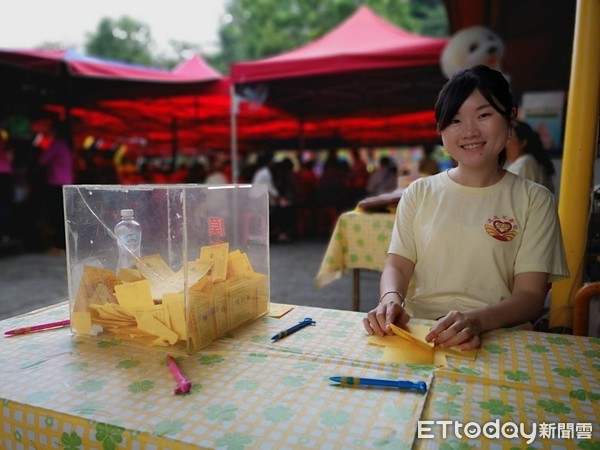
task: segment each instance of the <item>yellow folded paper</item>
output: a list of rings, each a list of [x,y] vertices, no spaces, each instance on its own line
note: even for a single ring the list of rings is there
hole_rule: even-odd
[[[404,364],[435,365],[433,366],[443,367],[447,366],[447,357],[453,357],[474,360],[476,356],[477,350],[462,351],[456,347],[447,349],[439,346],[435,346],[424,339],[428,333],[430,328],[425,325],[407,325],[405,330],[394,325],[390,326],[395,335],[382,337],[376,336],[368,336],[368,343],[384,347],[384,351],[382,361]]]
[[[425,348],[429,349],[433,348],[433,343],[425,341],[424,337],[419,336],[415,334],[413,334],[412,330],[405,330],[394,325],[395,324],[389,324],[394,334],[414,343],[415,344]]]
[[[470,360],[476,360],[477,349],[466,350],[462,350],[457,346],[446,348],[436,345],[435,348],[436,352],[443,352],[448,357],[452,357]],[[426,325],[413,325],[409,323],[406,327],[409,333],[415,338],[420,341],[426,342],[424,337],[429,333],[430,327]],[[428,343],[430,345],[434,344]]]

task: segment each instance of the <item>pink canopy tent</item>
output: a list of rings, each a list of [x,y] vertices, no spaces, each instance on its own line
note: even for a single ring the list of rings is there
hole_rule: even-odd
[[[8,112],[13,111],[16,106],[32,110],[37,109],[43,104],[58,103],[68,106],[84,105],[94,101],[116,98],[162,97],[203,93],[216,87],[222,76],[198,57],[188,61],[182,66],[170,71],[131,65],[115,61],[85,56],[71,50],[20,50],[0,49],[0,71],[3,81],[0,85],[0,94],[3,98],[2,109]]]
[[[409,33],[391,24],[378,16],[367,7],[362,6],[348,19],[323,37],[304,46],[280,55],[256,61],[234,63],[231,67],[231,78],[239,94],[250,99],[265,100],[304,118],[312,116],[350,116],[358,113],[383,114],[421,111],[432,109],[437,93],[445,80],[439,68],[439,57],[448,39],[421,36]]]
[[[194,82],[215,80],[222,78],[220,74],[207,64],[198,56],[186,61],[180,66],[171,71],[127,64],[122,62],[82,55],[72,50],[16,50],[0,49],[0,63],[14,66],[58,76],[64,63],[68,72],[74,77],[117,79],[117,80],[130,79],[137,81],[160,82]]]

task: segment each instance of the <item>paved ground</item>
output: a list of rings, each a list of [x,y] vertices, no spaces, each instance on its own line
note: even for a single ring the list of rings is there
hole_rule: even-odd
[[[275,302],[338,309],[352,310],[352,277],[351,273],[318,290],[315,286],[315,279],[327,246],[327,240],[303,240],[285,244],[272,244],[270,248],[271,276],[271,300]],[[0,320],[67,300],[67,274],[65,257],[34,253],[15,253],[0,256]],[[378,289],[379,273],[365,270],[361,272],[361,311],[368,311],[375,305],[378,297]]]

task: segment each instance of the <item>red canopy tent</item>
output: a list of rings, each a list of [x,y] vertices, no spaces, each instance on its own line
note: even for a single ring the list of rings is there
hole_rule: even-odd
[[[110,60],[85,56],[71,50],[18,50],[0,49],[0,70],[2,74],[3,82],[0,87],[4,108],[25,102],[34,106],[47,103],[61,103],[72,106],[81,105],[94,101],[113,98],[161,97],[205,92],[211,84],[221,79],[221,75],[201,60],[197,58],[189,61],[183,66],[170,71],[132,65]]]
[[[393,25],[376,15],[369,8],[362,6],[344,22],[323,37],[302,47],[280,55],[256,61],[234,63],[231,67],[231,77],[238,93],[251,99],[265,100],[295,114],[299,117],[330,117],[351,116],[360,113],[372,115],[421,111],[432,109],[437,93],[445,80],[439,68],[439,56],[448,39],[421,36],[409,33]]]
[[[73,132],[76,142],[82,142],[85,137],[90,135],[110,141],[118,141],[132,136],[145,138],[165,154],[170,154],[175,145],[175,152],[189,152],[200,149],[227,150],[231,149],[230,98],[230,82],[228,78],[222,77],[213,82],[213,76],[220,76],[197,55],[172,70],[175,79],[210,80],[194,89],[200,93],[184,95],[169,95],[169,89],[162,97],[116,98],[92,102],[88,101],[71,109]],[[436,141],[437,135],[432,127],[433,120],[430,112],[409,115],[405,114],[376,118],[358,115],[347,118],[309,118],[303,124],[303,138],[309,147],[319,147],[358,145],[369,146]],[[299,126],[296,117],[275,108],[242,103],[237,119],[237,130],[240,150],[255,150],[269,148],[295,148],[297,144]],[[109,73],[93,66],[87,73]],[[62,111],[61,105],[55,105],[48,109],[57,112]],[[78,64],[74,69],[82,73],[86,66]]]
[[[176,110],[178,104],[170,105],[177,99],[184,96],[196,106],[189,120],[196,120],[198,107],[202,106],[198,99],[205,96],[218,98],[222,117],[228,113],[229,93],[229,82],[210,66],[198,55],[184,62],[171,71],[131,65],[109,60],[84,56],[70,50],[51,51],[41,50],[0,50],[0,70],[3,80],[0,89],[3,100],[2,104],[3,116],[7,116],[18,111],[34,119],[47,116],[46,110],[69,119],[74,137],[78,143],[87,135],[100,135],[113,140],[132,135],[147,137],[145,127],[150,123],[144,118],[156,114],[166,114],[156,122],[155,130],[160,126],[162,135],[168,135],[170,144],[176,142],[174,135],[178,133],[177,115],[169,113]],[[162,105],[162,109],[145,110],[155,102]],[[110,107],[102,106],[103,102],[117,102]],[[139,113],[139,117],[134,115],[135,110]]]
[[[112,141],[131,136],[142,137],[163,148],[171,148],[175,133],[180,150],[184,152],[196,149],[230,150],[230,103],[228,95],[206,95],[186,96],[159,99],[109,100],[84,107],[77,107],[72,110],[74,135],[79,143],[89,134]],[[432,128],[434,119],[431,111],[375,118],[361,116],[332,119],[309,119],[303,123],[303,136],[306,142],[305,148],[323,148],[333,146],[383,146],[437,141],[438,135]],[[273,108],[243,103],[237,117],[237,126],[240,151],[286,148],[298,148],[298,120],[289,114]]]
[[[40,109],[41,105],[54,105],[50,109],[55,112],[67,110],[73,116],[72,127],[75,140],[80,143],[89,134],[113,141],[130,136],[143,137],[164,147],[197,148],[227,150],[231,148],[230,97],[230,81],[221,76],[198,56],[186,61],[170,72],[88,57],[68,51],[0,50],[0,70],[6,82],[1,85],[5,113],[13,111],[17,105],[28,104],[29,109]],[[368,112],[354,113],[350,118],[306,118],[302,124],[303,141],[309,147],[331,145],[388,145],[436,140],[436,134],[428,113],[421,114],[412,121],[409,116],[384,116],[376,118]],[[266,106],[250,105],[243,103],[237,118],[237,129],[241,150],[250,149],[297,147],[299,124],[294,116]]]

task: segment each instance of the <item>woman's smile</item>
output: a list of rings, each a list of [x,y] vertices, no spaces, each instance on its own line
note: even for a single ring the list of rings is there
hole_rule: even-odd
[[[482,149],[482,148],[485,144],[485,140],[484,142],[480,142],[468,144],[465,144],[460,147],[464,149],[465,150],[471,150]]]

